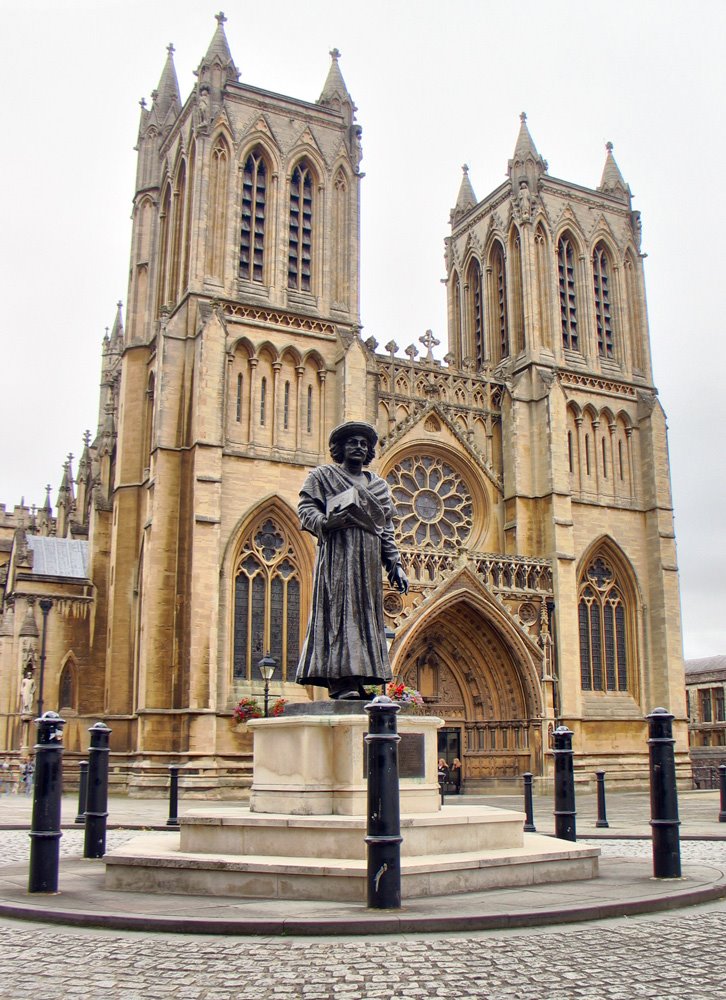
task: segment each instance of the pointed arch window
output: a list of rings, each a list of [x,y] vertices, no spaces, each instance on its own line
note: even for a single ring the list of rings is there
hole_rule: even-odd
[[[589,691],[620,692],[629,690],[631,673],[629,662],[632,608],[628,606],[625,589],[612,563],[601,554],[590,561],[580,581],[578,606],[581,674],[582,690]]]
[[[167,182],[162,198],[159,220],[160,229],[159,254],[158,289],[157,315],[161,314],[162,308],[168,305],[168,269],[172,197],[171,184]]]
[[[484,333],[481,268],[478,260],[472,259],[468,273],[469,317],[472,344],[470,353],[474,358],[477,371],[481,369],[484,363]]]
[[[58,704],[59,710],[77,710],[77,697],[75,668],[71,659],[63,667],[59,681],[59,687]]]
[[[550,312],[551,297],[548,278],[549,273],[548,262],[547,241],[542,227],[538,224],[534,238],[536,275],[537,299],[537,311],[543,347],[552,349],[552,340]]]
[[[522,260],[521,242],[519,233],[515,232],[511,242],[511,267],[512,291],[512,335],[515,353],[521,353],[525,348],[524,302],[523,289]]]
[[[600,242],[595,248],[593,254],[593,267],[595,310],[597,333],[598,353],[600,357],[609,359],[614,357],[614,349],[610,294],[610,281],[611,267],[608,253],[604,245]]]
[[[467,353],[463,340],[461,306],[460,294],[461,294],[459,275],[455,271],[452,286],[452,302],[453,324],[453,334],[452,343],[456,345],[458,349],[457,363],[460,365]]]
[[[239,277],[259,283],[264,281],[265,236],[267,203],[267,167],[261,152],[257,149],[248,155],[243,171],[241,226],[239,257]]]
[[[237,377],[236,392],[235,415],[236,422],[239,423],[242,421],[243,397],[243,388],[244,382],[242,373],[238,373]]]
[[[491,302],[497,340],[496,347],[499,361],[510,355],[508,328],[506,275],[503,247],[497,242],[494,246],[491,256]]]
[[[260,393],[260,425],[264,426],[266,422],[267,396],[267,381],[266,377],[261,378]]]
[[[569,235],[565,234],[558,240],[558,269],[560,304],[563,348],[578,351],[579,346],[576,288],[575,275],[575,250],[572,240]]]
[[[313,177],[309,166],[304,159],[295,168],[291,176],[289,211],[288,285],[288,289],[306,292],[312,291],[312,230],[313,208]]]
[[[299,561],[289,534],[276,516],[265,516],[258,521],[243,541],[234,576],[234,606],[233,673],[236,680],[257,680],[257,662],[268,649],[277,663],[274,676],[281,681],[294,678],[300,651],[300,572]]]

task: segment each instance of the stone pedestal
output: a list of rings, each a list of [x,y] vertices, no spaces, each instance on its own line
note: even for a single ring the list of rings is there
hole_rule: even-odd
[[[240,896],[246,898],[316,899],[365,903],[367,884],[366,847],[365,843],[367,802],[364,739],[368,721],[361,703],[350,705],[322,702],[298,706],[280,718],[254,720],[254,775],[249,808],[209,806],[180,817],[180,833],[146,834],[106,856],[106,888],[123,890]],[[401,870],[403,898],[409,898],[597,877],[599,850],[524,832],[522,812],[459,804],[442,808],[438,788],[436,735],[441,719],[402,715],[398,719],[401,799]]]
[[[368,720],[361,703],[318,702],[310,706],[314,713],[284,715],[278,718],[253,720],[248,724],[254,735],[254,777],[250,797],[250,811],[254,813],[280,813],[299,816],[327,815],[338,816],[363,816],[367,809],[365,735],[368,730]],[[438,718],[398,714],[400,794],[401,814],[435,813],[441,806],[437,776],[437,730],[444,722]]]

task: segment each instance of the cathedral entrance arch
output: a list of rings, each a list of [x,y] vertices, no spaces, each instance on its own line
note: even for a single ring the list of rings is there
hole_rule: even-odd
[[[466,598],[445,602],[439,610],[433,609],[405,637],[394,662],[394,670],[398,679],[422,692],[430,714],[438,715],[444,720],[448,746],[460,746],[465,787],[470,791],[484,787],[488,779],[516,778],[526,772],[542,774],[542,695],[537,666],[531,653],[505,630],[484,605]]]

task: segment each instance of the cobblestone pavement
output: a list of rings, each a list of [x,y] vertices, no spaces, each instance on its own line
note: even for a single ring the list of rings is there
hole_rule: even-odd
[[[472,934],[320,939],[216,938],[68,929],[0,920],[0,997],[4,1000],[90,1000],[103,995],[116,1000],[348,1000],[363,998],[443,998],[501,1000],[629,1000],[657,996],[672,1000],[714,1000],[725,996],[726,964],[722,951],[726,928],[726,903],[721,903],[660,915],[544,929]],[[725,842],[687,842],[682,845],[683,862],[724,862]],[[21,860],[27,854],[27,832],[0,833],[3,858]],[[652,850],[646,841],[599,842],[604,853],[643,856]],[[65,853],[79,853],[82,833],[68,830],[62,841]],[[111,830],[107,846],[117,846],[132,833]]]

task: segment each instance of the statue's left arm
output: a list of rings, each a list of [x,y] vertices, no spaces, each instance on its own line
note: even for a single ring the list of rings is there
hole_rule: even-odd
[[[400,553],[395,542],[393,523],[392,519],[394,510],[389,488],[385,481],[381,480],[381,490],[385,489],[385,495],[381,505],[385,513],[385,524],[380,534],[381,546],[381,558],[390,583],[403,593],[408,593],[408,579],[403,567]]]

